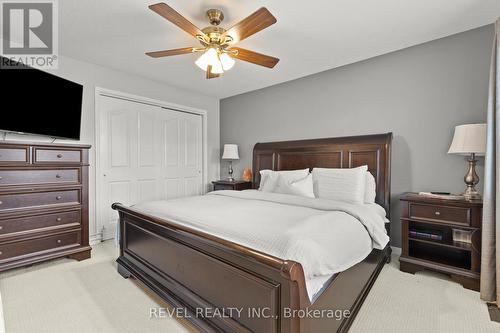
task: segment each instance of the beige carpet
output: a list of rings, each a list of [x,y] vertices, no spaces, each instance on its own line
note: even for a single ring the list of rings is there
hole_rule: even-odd
[[[80,262],[63,259],[0,274],[0,289],[7,333],[27,332],[31,333],[90,332],[195,332],[187,323],[172,319],[149,319],[149,307],[166,306],[155,297],[147,293],[131,280],[123,279],[116,271],[115,259],[117,254],[112,241],[94,246],[92,259]],[[489,321],[487,308],[479,299],[478,293],[467,290],[439,275],[426,273],[414,275],[398,272],[396,257],[392,264],[384,268],[365,302],[350,331],[358,333],[375,332],[496,332],[500,332],[500,324]]]

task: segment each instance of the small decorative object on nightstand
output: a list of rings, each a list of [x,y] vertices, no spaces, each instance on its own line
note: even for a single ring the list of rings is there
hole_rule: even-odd
[[[479,182],[479,178],[475,170],[476,162],[476,156],[484,156],[486,149],[486,124],[468,124],[464,125],[456,126],[452,143],[447,153],[464,155],[469,156],[468,161],[468,169],[467,173],[464,177],[464,182],[466,183],[467,187],[463,195],[466,200],[476,199],[480,199],[481,196],[474,186]]]
[[[412,273],[423,270],[436,271],[450,275],[453,280],[461,284],[466,288],[479,291],[480,273],[480,261],[482,206],[482,201],[478,199],[474,200],[456,199],[441,199],[413,193],[408,193],[401,198],[402,206],[402,254],[400,258],[400,271]]]
[[[234,181],[233,175],[232,162],[233,160],[237,160],[239,159],[238,146],[235,144],[225,144],[222,159],[225,160],[229,160],[228,176],[227,180],[230,181]]]
[[[252,187],[252,182],[241,180],[235,180],[231,181],[227,180],[220,180],[216,181],[211,181],[214,186],[214,191],[221,190],[235,190],[239,191],[249,189],[253,188]]]
[[[246,181],[251,181],[252,179],[252,172],[250,168],[245,168],[243,172],[242,179]]]

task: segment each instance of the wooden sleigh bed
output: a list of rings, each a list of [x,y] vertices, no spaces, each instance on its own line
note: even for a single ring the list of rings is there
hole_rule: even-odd
[[[386,247],[383,251],[375,250],[362,262],[336,275],[312,305],[307,294],[302,266],[297,262],[282,260],[223,239],[144,214],[115,202],[112,207],[119,212],[120,224],[120,255],[117,260],[119,273],[125,278],[134,277],[174,307],[180,308],[189,316],[189,320],[202,332],[256,332],[260,333],[347,332],[362,304],[383,266],[390,258],[390,246]],[[254,188],[259,185],[259,171],[263,169],[283,170],[302,169],[307,167],[346,168],[366,165],[375,177],[377,186],[376,202],[386,209],[388,218],[390,209],[390,166],[392,133],[376,135],[282,142],[260,143],[255,145],[253,153]],[[318,318],[296,310],[315,310],[348,310],[348,315],[341,318]],[[203,317],[200,309],[224,309],[227,315]],[[231,318],[227,312],[231,308],[245,308],[241,315]]]

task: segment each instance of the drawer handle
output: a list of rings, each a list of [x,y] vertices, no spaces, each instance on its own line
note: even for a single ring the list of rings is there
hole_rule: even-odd
[[[0,230],[3,230],[3,226],[0,226]]]
[[[61,200],[62,198],[62,196],[58,196],[57,195],[56,200]]]
[[[56,220],[58,222],[62,221],[62,218],[61,217],[57,217]]]
[[[0,176],[0,180],[4,179],[2,178],[4,177]]]
[[[61,154],[57,154],[57,158],[61,158],[64,156]]]
[[[2,253],[4,252],[0,251],[0,255],[4,254]]]
[[[2,205],[2,203],[4,202],[0,201],[0,205]]]
[[[438,216],[442,215],[441,214],[439,211],[435,211],[435,215]]]
[[[56,178],[61,178],[61,175],[57,174],[56,173]]]
[[[58,244],[61,244],[62,242],[59,238],[57,241]]]

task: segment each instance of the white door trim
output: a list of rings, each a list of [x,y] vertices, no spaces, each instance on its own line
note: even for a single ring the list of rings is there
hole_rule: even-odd
[[[208,189],[207,181],[208,169],[208,136],[207,111],[202,109],[195,108],[177,104],[149,98],[137,95],[108,89],[100,87],[95,87],[94,101],[95,131],[95,190],[95,210],[96,214],[95,223],[96,234],[90,236],[90,240],[95,243],[103,239],[102,228],[103,224],[99,221],[102,221],[101,214],[98,204],[101,199],[101,185],[99,181],[102,171],[102,167],[100,161],[100,127],[101,111],[98,102],[98,96],[105,96],[146,104],[160,107],[176,111],[190,113],[202,116],[202,194],[206,193]],[[106,235],[106,239],[115,235]]]

